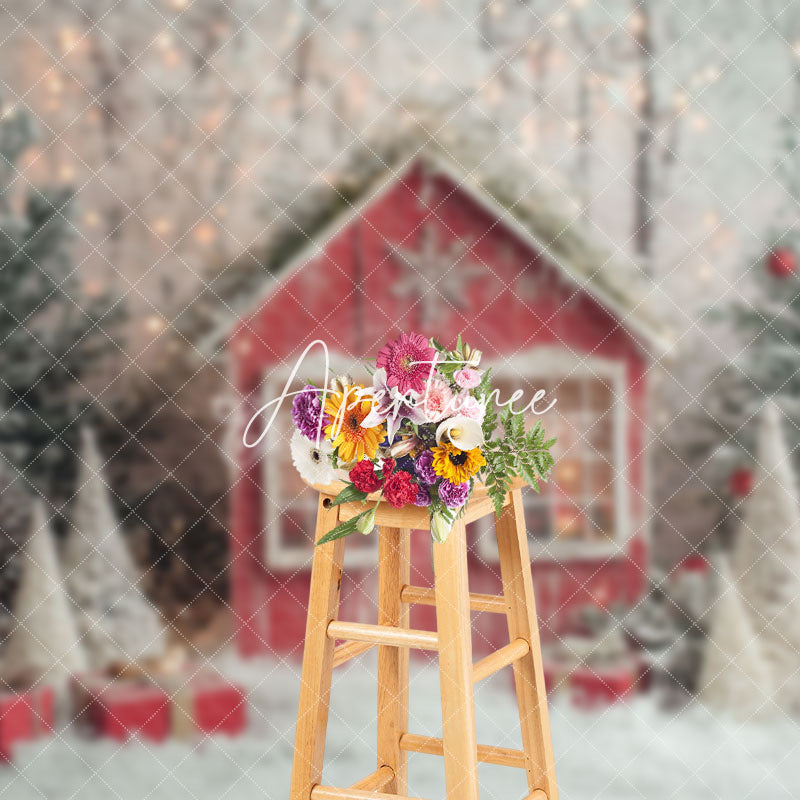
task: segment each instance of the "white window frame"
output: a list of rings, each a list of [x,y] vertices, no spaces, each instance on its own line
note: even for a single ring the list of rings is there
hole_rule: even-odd
[[[483,360],[481,368],[492,368],[492,376],[504,378],[524,376],[535,388],[539,388],[542,381],[581,377],[606,379],[612,388],[612,446],[614,477],[613,495],[614,503],[613,537],[606,541],[564,540],[557,536],[543,543],[528,539],[532,559],[540,561],[564,561],[576,558],[583,559],[608,558],[623,555],[625,546],[631,535],[629,497],[627,451],[629,412],[626,402],[626,361],[596,356],[578,356],[561,347],[549,345],[535,347],[504,360]],[[476,554],[483,562],[498,563],[498,555],[494,533],[490,522],[476,522],[477,537],[475,543]],[[514,404],[516,408],[529,401],[534,391],[520,385],[524,393],[522,398]],[[545,408],[554,398],[548,394],[536,407]],[[546,429],[548,413],[540,416]],[[558,413],[557,404],[549,414]],[[510,398],[500,397],[501,402]]]
[[[288,438],[282,442],[278,426],[273,425],[264,438],[261,452],[262,466],[264,524],[262,530],[264,543],[263,552],[266,567],[278,571],[292,571],[311,570],[314,528],[310,530],[309,548],[284,546],[282,509],[271,499],[274,494],[288,503],[293,500],[279,496],[281,476],[285,470],[295,470],[291,457]],[[353,570],[377,565],[378,538],[376,530],[368,538],[370,546],[359,540],[359,548],[345,548],[345,565]],[[306,356],[289,391],[298,391],[307,377],[320,385],[324,377],[325,363],[323,354],[315,350]],[[263,379],[260,393],[263,404],[280,396],[293,365],[274,365]],[[330,351],[330,379],[346,371],[341,366],[350,362],[348,358],[339,353]],[[285,399],[276,418],[289,418],[292,397]],[[279,489],[266,490],[266,482],[272,479]],[[305,487],[302,491],[310,497],[315,493],[311,487]],[[309,517],[313,526],[314,513]],[[299,498],[293,502],[303,502]]]

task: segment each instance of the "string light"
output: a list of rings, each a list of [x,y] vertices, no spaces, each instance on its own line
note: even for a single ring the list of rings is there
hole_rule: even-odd
[[[574,139],[579,135],[580,127],[576,119],[570,118],[566,122],[569,133]]]
[[[162,236],[171,232],[172,228],[172,224],[168,219],[161,217],[153,221],[152,228],[157,235]]]
[[[75,48],[79,44],[78,35],[75,29],[70,27],[65,27],[60,30],[58,35],[59,43],[63,55],[65,55]]]
[[[647,88],[637,80],[629,85],[628,90],[628,94],[633,104],[637,105],[641,105],[644,103],[648,96]]]
[[[217,238],[217,231],[216,226],[209,222],[200,223],[194,230],[193,237],[197,243],[203,245],[208,245],[214,242]]]
[[[102,291],[102,286],[100,282],[96,279],[90,279],[85,282],[84,287],[84,292],[87,296],[92,297],[96,297],[100,295]]]
[[[493,78],[484,86],[484,91],[487,101],[490,105],[497,105],[501,102],[503,94],[503,90],[499,80],[497,78]]]
[[[61,181],[70,181],[74,176],[75,172],[74,167],[70,164],[65,163],[65,164],[60,165],[58,174]]]
[[[528,115],[524,120],[521,127],[522,138],[525,146],[531,149],[536,146],[538,137],[537,134],[536,123],[532,116]]]
[[[549,57],[549,63],[552,68],[557,69],[563,66],[566,60],[566,57],[563,51],[559,48],[554,48],[551,53]]]
[[[696,113],[692,115],[691,122],[693,128],[699,132],[703,132],[708,129],[710,124],[708,117],[700,113]]]
[[[95,210],[90,210],[85,214],[84,219],[87,226],[91,227],[95,227],[99,224],[100,220],[99,214]]]
[[[161,332],[165,327],[165,322],[159,315],[149,315],[145,321],[145,330],[152,335],[155,335]]]
[[[634,35],[642,33],[646,27],[646,17],[638,10],[631,14],[628,20],[628,29]]]
[[[703,218],[705,224],[707,228],[712,229],[719,223],[719,217],[717,213],[713,211],[710,211],[705,214]]]
[[[33,168],[42,155],[40,149],[33,147],[27,150],[25,154],[21,159],[22,166],[26,169]]]
[[[217,129],[221,123],[224,117],[224,111],[221,109],[216,109],[207,113],[201,121],[201,127],[204,132],[209,133]]]
[[[687,108],[689,104],[689,97],[687,93],[683,90],[678,90],[674,96],[674,104],[679,110],[683,110]]]
[[[356,50],[361,44],[361,35],[357,30],[353,29],[346,32],[343,43],[346,48],[351,51]]]

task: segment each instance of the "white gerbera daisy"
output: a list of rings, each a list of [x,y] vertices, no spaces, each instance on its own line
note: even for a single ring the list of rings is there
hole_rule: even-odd
[[[301,477],[307,482],[312,484],[325,485],[329,484],[336,479],[330,457],[332,453],[332,448],[330,442],[326,440],[320,441],[320,447],[316,447],[316,443],[306,438],[298,428],[292,435],[290,445],[292,460]]]

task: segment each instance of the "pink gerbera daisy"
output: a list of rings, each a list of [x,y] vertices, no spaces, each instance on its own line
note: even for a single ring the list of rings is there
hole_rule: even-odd
[[[397,339],[386,344],[379,352],[377,358],[377,367],[385,367],[388,387],[396,387],[401,394],[406,395],[410,391],[422,393],[432,370],[435,351],[424,336],[413,333],[403,334]]]

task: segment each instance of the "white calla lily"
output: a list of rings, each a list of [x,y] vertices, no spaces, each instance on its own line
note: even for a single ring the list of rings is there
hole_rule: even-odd
[[[464,416],[458,415],[445,420],[438,425],[436,432],[436,438],[437,444],[441,444],[443,439],[461,450],[470,450],[483,444],[484,440],[481,426],[477,421]]]

